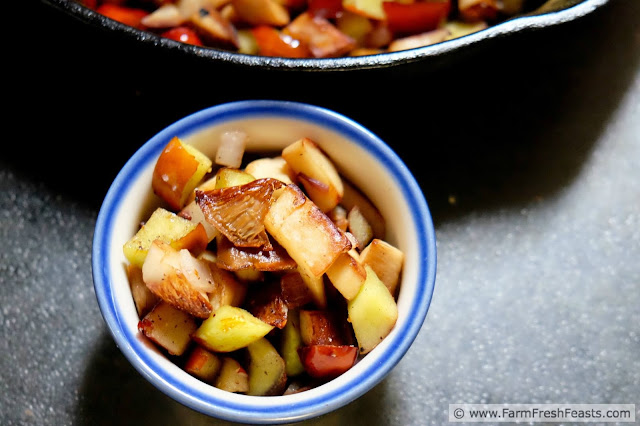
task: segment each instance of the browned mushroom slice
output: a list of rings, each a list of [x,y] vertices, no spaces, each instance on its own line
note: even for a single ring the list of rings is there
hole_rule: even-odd
[[[204,214],[206,220],[214,226],[235,245],[239,247],[249,247],[260,248],[264,250],[272,250],[272,246],[267,235],[263,221],[264,217],[268,211],[271,204],[271,197],[274,191],[284,185],[281,181],[271,178],[263,178],[242,185],[216,189],[204,192],[199,190],[196,191],[196,201]]]
[[[235,271],[250,268],[260,271],[285,271],[297,269],[297,265],[282,246],[275,242],[272,245],[272,250],[263,250],[259,248],[245,247],[238,247],[234,245],[225,237],[220,237],[217,241],[217,254],[216,263],[218,267],[226,270]]]

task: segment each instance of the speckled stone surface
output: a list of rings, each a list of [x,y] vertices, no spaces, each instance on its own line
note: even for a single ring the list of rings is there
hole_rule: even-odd
[[[91,250],[93,229],[101,200],[118,169],[139,144],[178,117],[214,103],[243,98],[282,98],[317,103],[355,118],[393,145],[420,180],[433,214],[438,241],[438,273],[434,297],[425,323],[412,348],[386,379],[360,399],[335,412],[307,422],[314,425],[446,425],[449,403],[628,403],[640,410],[640,26],[640,2],[619,0],[583,20],[536,35],[522,36],[432,72],[399,69],[388,74],[346,75],[266,75],[269,84],[237,74],[234,85],[221,84],[210,71],[183,69],[177,63],[162,69],[160,60],[144,58],[146,52],[116,51],[96,35],[68,36],[79,29],[64,20],[68,32],[55,36],[56,21],[42,20],[27,64],[46,71],[35,80],[16,77],[16,85],[30,102],[30,110],[15,110],[33,124],[22,129],[22,138],[5,142],[0,161],[0,425],[187,425],[226,424],[188,409],[160,393],[131,367],[111,339],[96,302],[91,279]],[[201,83],[197,91],[187,91],[181,86],[187,77]],[[84,50],[86,44],[98,46],[94,52]]]

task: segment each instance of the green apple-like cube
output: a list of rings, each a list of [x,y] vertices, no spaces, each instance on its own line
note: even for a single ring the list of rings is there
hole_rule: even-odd
[[[212,313],[210,317],[203,321],[200,326],[193,335],[193,339],[206,348],[215,352],[231,352],[245,347],[268,334],[274,327],[260,320],[244,309],[227,305],[223,305]]]
[[[298,352],[298,348],[302,346],[302,340],[300,332],[299,315],[299,309],[289,309],[287,322],[283,330],[283,336],[281,344],[281,353],[286,365],[286,370],[287,376],[291,377],[299,375],[304,372],[304,368],[301,362]]]
[[[376,347],[392,330],[398,318],[398,309],[394,298],[384,284],[377,276],[370,266],[365,265],[367,276],[357,295],[348,304],[348,318],[352,325],[361,354],[366,354]]]
[[[248,368],[249,380],[249,387],[248,394],[264,396],[279,395],[284,391],[287,379],[285,361],[267,338],[262,338],[253,342],[247,346],[247,351],[250,359]]]

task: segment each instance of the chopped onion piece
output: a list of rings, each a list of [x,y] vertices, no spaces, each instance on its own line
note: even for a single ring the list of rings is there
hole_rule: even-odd
[[[234,168],[239,168],[241,165],[244,152],[246,146],[247,136],[245,132],[235,130],[237,131],[227,131],[221,135],[220,145],[217,151],[215,160],[216,164]]]

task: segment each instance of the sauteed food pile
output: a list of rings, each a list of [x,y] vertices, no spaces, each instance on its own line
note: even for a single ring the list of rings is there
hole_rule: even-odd
[[[140,319],[137,329],[173,361],[193,376],[222,390],[253,395],[280,395],[309,389],[343,374],[377,346],[393,331],[398,317],[396,299],[404,263],[404,253],[385,240],[385,219],[368,198],[345,180],[317,142],[304,137],[271,156],[245,154],[246,134],[239,129],[222,134],[214,159],[176,137],[168,143],[157,160],[150,184],[158,200],[150,214],[123,247],[132,294]]]
[[[405,50],[433,44],[481,30],[532,8],[541,2],[533,0],[256,0],[76,0],[84,5],[112,19],[133,27],[158,34],[163,37],[194,45],[229,50],[245,54],[292,58],[319,58],[367,55]]]

